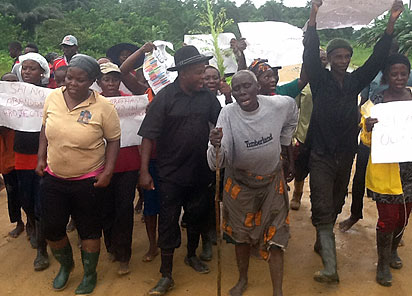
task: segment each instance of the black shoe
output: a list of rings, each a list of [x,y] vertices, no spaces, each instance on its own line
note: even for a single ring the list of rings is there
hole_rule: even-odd
[[[162,277],[158,282],[155,287],[150,290],[148,294],[149,295],[163,295],[165,294],[174,287],[174,282],[172,278],[164,277]]]
[[[210,270],[208,266],[200,260],[197,256],[189,257],[186,256],[184,260],[185,264],[191,266],[195,271],[200,273],[202,274],[206,274],[210,272]]]

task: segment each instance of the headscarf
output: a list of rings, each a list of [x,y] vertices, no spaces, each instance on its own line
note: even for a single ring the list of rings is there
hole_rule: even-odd
[[[43,73],[43,77],[41,82],[44,86],[44,84],[48,84],[50,76],[50,69],[47,61],[41,54],[31,52],[26,54],[19,56],[19,60],[20,64],[27,60],[31,60],[37,62],[44,71]],[[19,70],[21,74],[21,66]]]
[[[280,67],[272,67],[267,63],[268,61],[267,59],[263,59],[257,58],[259,59],[254,59],[254,60],[248,68],[248,70],[249,70],[254,73],[256,77],[258,77],[264,72],[270,69],[275,69],[277,70],[282,68]]]
[[[87,55],[81,54],[77,54],[73,56],[68,65],[69,68],[74,67],[79,68],[85,71],[88,75],[90,79],[94,81],[102,75],[100,68],[100,66],[97,61],[93,58]]]

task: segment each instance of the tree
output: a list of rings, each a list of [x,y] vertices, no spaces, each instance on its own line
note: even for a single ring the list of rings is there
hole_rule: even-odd
[[[16,24],[21,24],[23,30],[27,30],[29,34],[33,34],[37,25],[50,18],[55,18],[61,16],[61,12],[56,5],[52,5],[53,1],[41,0],[6,0],[5,3],[0,4],[0,13],[5,16],[12,16]]]

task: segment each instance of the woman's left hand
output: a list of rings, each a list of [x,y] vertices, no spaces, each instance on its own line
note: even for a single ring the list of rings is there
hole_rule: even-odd
[[[107,187],[110,183],[112,175],[107,173],[103,172],[102,173],[98,175],[95,177],[97,181],[92,185],[97,188],[102,188]]]

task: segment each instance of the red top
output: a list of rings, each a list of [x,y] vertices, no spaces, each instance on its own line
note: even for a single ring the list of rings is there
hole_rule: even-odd
[[[16,152],[15,153],[15,169],[18,170],[35,170],[35,169],[37,165],[37,154],[23,154]]]
[[[128,171],[139,170],[141,165],[141,160],[139,151],[138,146],[129,146],[131,147],[126,147],[120,148],[114,171],[114,173],[126,172]]]
[[[68,65],[66,59],[63,57],[61,58],[56,59],[53,63],[53,69],[54,71],[58,69],[58,68],[62,66],[66,66]]]

